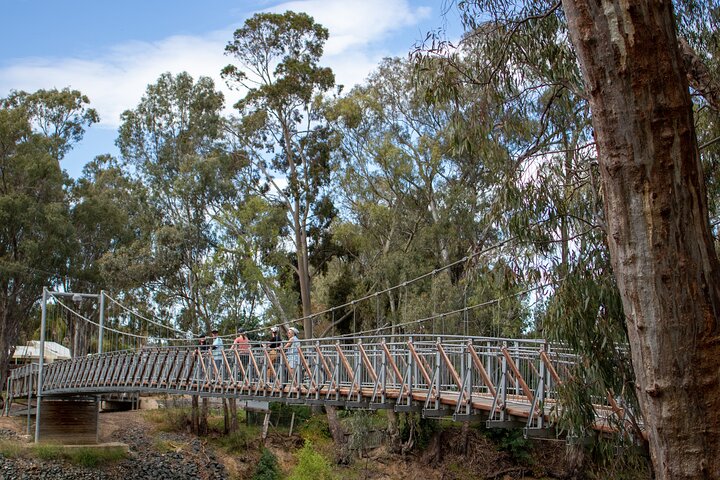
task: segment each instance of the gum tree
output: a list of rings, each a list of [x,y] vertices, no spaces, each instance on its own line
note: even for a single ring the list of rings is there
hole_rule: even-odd
[[[224,68],[222,74],[230,85],[246,91],[245,97],[235,104],[242,117],[232,130],[247,152],[254,168],[261,172],[264,182],[259,188],[269,200],[285,208],[294,251],[292,264],[299,288],[306,339],[313,336],[311,293],[312,266],[310,262],[312,249],[322,243],[322,237],[335,213],[328,191],[333,164],[333,135],[320,115],[318,98],[329,92],[334,85],[334,75],[331,70],[318,64],[329,32],[305,13],[287,12],[283,14],[258,14],[247,20],[242,28],[237,29],[225,50],[237,63]]]

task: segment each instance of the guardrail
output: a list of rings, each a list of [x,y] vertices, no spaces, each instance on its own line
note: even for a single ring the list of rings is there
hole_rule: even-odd
[[[569,366],[577,362],[577,356],[563,348],[552,348],[543,340],[514,340],[478,337],[349,337],[300,341],[298,349],[272,349],[266,344],[252,343],[249,352],[229,348],[214,350],[207,346],[145,347],[140,350],[109,352],[44,365],[42,396],[126,392],[182,394],[315,404],[340,405],[350,408],[393,408],[398,411],[422,411],[425,416],[451,416],[458,421],[484,413],[492,423],[523,419],[528,429],[544,429],[559,407],[557,388],[569,375]],[[34,365],[13,370],[9,382],[9,397],[14,398],[38,395],[38,367]],[[611,405],[597,405],[599,428],[606,428],[613,411]]]

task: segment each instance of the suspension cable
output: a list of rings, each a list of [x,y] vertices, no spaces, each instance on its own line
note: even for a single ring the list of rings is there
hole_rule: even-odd
[[[194,332],[189,332],[180,330],[175,328],[152,320],[146,317],[134,310],[122,304],[118,301],[106,293],[105,294],[106,298],[107,298],[124,310],[129,313],[138,317],[141,319],[153,324],[184,335],[188,333],[194,334]]]
[[[340,335],[339,337],[348,337],[366,334],[367,333],[378,333],[381,331],[403,326],[422,323],[452,315],[461,313],[490,305],[499,304],[501,301],[516,297],[547,287],[552,286],[555,282],[535,286],[515,293],[476,304],[451,311],[445,312],[414,320],[400,323],[393,325],[388,325],[373,329],[368,329],[363,331]]]

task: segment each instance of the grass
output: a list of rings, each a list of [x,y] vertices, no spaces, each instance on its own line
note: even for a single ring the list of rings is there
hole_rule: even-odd
[[[2,441],[0,444],[0,454],[8,458],[36,458],[42,460],[49,461],[66,460],[74,464],[90,468],[95,468],[100,465],[121,460],[127,458],[127,452],[121,448],[102,448],[64,447],[60,445],[48,444],[30,444],[7,441]]]
[[[37,444],[32,447],[32,450],[34,450],[34,456],[42,460],[58,460],[63,458],[63,454],[62,447],[56,445],[44,444]]]
[[[127,453],[121,449],[114,449],[77,448],[63,451],[63,456],[73,463],[84,467],[93,468],[107,463],[119,461],[127,458]]]
[[[191,420],[191,411],[189,408],[181,407],[171,408],[145,411],[144,416],[145,420],[158,426],[158,430],[166,432],[180,432],[185,431]]]
[[[168,453],[177,451],[179,447],[171,442],[167,440],[155,439],[153,443],[153,447],[157,452],[162,453]]]
[[[7,458],[17,458],[23,456],[26,449],[26,445],[22,443],[17,441],[4,440],[0,442],[0,454]]]
[[[241,453],[249,449],[255,438],[255,432],[251,432],[250,429],[247,429],[242,426],[239,426],[238,430],[218,438],[219,445],[226,451],[231,454]]]

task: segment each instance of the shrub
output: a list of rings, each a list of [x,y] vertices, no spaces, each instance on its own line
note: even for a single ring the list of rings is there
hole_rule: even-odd
[[[415,443],[413,448],[421,451],[426,449],[430,444],[431,438],[441,429],[437,420],[424,418],[416,413],[410,413],[402,417],[400,425],[400,432],[401,438],[406,439],[410,438],[411,432],[413,432]]]
[[[167,409],[147,411],[144,415],[145,419],[151,422],[159,425],[160,430],[168,432],[184,432],[191,423],[191,413],[189,409],[185,408],[169,408]]]
[[[531,452],[532,446],[531,441],[524,437],[522,430],[498,429],[491,429],[487,431],[490,439],[496,443],[499,449],[509,454],[516,461],[527,464],[532,460]]]
[[[347,450],[351,453],[361,455],[369,448],[373,446],[371,443],[373,439],[371,434],[375,427],[374,414],[363,411],[358,411],[346,417],[344,423],[346,429],[350,435],[346,445]]]
[[[307,419],[304,423],[300,424],[299,430],[303,438],[317,444],[323,444],[327,442],[327,440],[332,438],[327,419],[326,415],[313,415]]]
[[[310,441],[306,441],[304,446],[298,453],[298,464],[287,480],[336,480],[337,477],[333,474],[331,466],[328,460],[321,454],[314,450]]]
[[[263,448],[261,457],[260,458],[256,469],[252,477],[252,480],[280,480],[281,476],[277,459],[273,453],[268,448]]]

